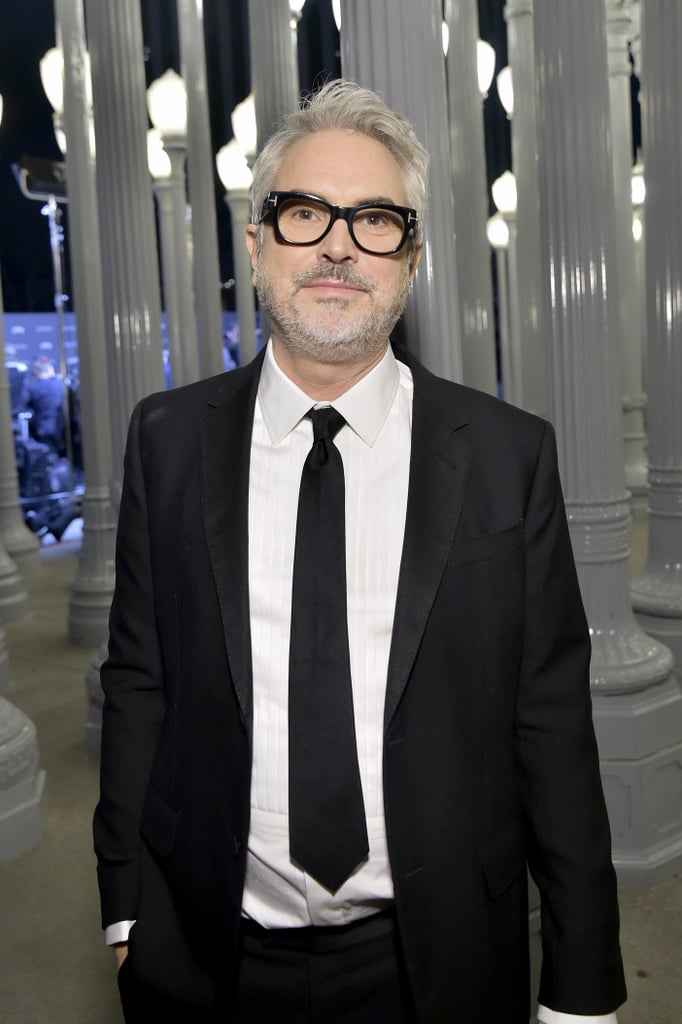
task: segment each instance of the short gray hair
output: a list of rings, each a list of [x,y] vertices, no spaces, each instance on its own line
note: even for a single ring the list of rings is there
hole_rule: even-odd
[[[349,130],[364,134],[384,145],[394,157],[402,170],[408,205],[416,210],[419,218],[415,241],[421,243],[427,202],[429,155],[417,138],[413,126],[405,117],[389,108],[378,94],[349,81],[339,79],[328,82],[318,91],[308,96],[299,109],[288,114],[267,141],[254,165],[251,198],[251,223],[258,223],[264,201],[273,186],[277,174],[289,148],[298,141],[317,132],[328,130]]]

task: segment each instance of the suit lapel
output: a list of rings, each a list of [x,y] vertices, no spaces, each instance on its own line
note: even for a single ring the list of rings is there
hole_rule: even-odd
[[[460,424],[452,423],[449,409],[436,393],[436,381],[416,362],[402,353],[398,356],[410,365],[415,381],[409,489],[405,530],[388,673],[384,723],[387,728],[404,691],[447,560],[460,511],[469,456],[469,445],[456,433]],[[237,698],[248,730],[252,722],[252,667],[248,578],[248,501],[250,450],[254,410],[263,352],[250,366],[227,375],[224,394],[208,407],[200,422],[202,503],[205,530],[222,617],[227,654]]]
[[[221,612],[227,653],[232,679],[245,724],[250,734],[252,719],[252,670],[248,576],[248,501],[250,454],[254,409],[263,353],[243,371],[233,371],[227,376],[225,390],[216,403],[210,403],[200,422],[202,507],[205,531]]]
[[[410,359],[405,359],[411,367],[415,383],[409,487],[404,540],[389,661],[384,723],[387,728],[403,694],[448,557],[460,511],[470,453],[468,444],[457,432],[457,426],[451,422],[451,408],[439,411],[433,378]]]

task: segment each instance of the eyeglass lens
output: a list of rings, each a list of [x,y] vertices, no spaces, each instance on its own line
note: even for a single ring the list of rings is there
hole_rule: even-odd
[[[302,198],[289,198],[281,201],[276,210],[280,232],[286,241],[293,243],[312,244],[319,240],[324,234],[331,218],[331,211],[324,203]],[[352,217],[352,233],[358,244],[375,253],[387,253],[396,248],[402,240],[405,228],[402,216],[397,212],[380,208],[364,207],[355,211]]]

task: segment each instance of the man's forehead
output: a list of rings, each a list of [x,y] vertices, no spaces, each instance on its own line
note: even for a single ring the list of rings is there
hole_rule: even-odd
[[[331,201],[339,201],[338,193],[343,193],[345,200],[358,202],[368,200],[405,203],[405,191],[402,170],[390,150],[380,142],[360,132],[333,129],[316,132],[297,140],[286,151],[275,178],[274,189],[295,190],[317,195]]]

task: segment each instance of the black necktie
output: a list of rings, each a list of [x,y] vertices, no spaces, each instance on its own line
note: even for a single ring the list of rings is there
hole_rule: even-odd
[[[332,440],[345,421],[339,413],[329,407],[310,411],[315,439],[303,467],[300,487],[293,573],[289,690],[289,775],[290,851],[293,861],[331,892],[335,892],[368,854],[368,841],[357,754],[351,682],[347,622],[345,544],[345,491],[343,461]]]

